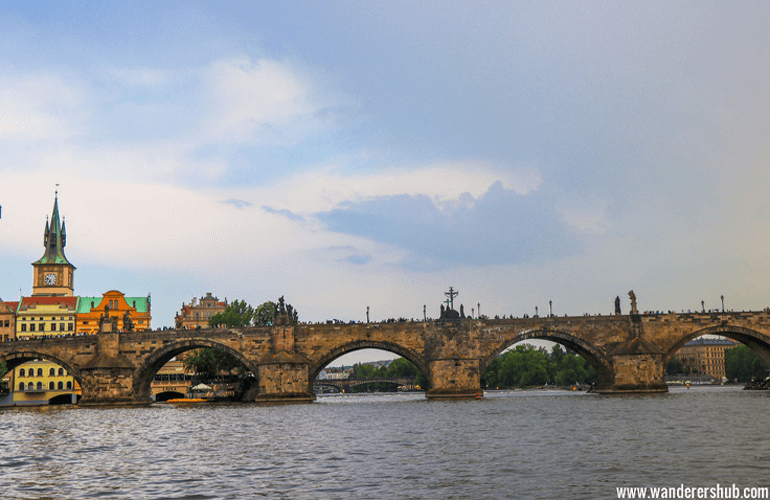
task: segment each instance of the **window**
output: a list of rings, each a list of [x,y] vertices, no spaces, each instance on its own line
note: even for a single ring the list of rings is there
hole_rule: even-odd
[[[25,377],[25,369],[23,368],[21,368],[19,372],[19,376],[21,377]]]
[[[51,326],[51,331],[56,331],[56,323],[52,323]]]
[[[55,384],[52,380],[50,383],[49,381],[49,390],[54,390],[55,388]]]
[[[42,382],[38,382],[37,385],[37,390],[43,390],[43,386]]]
[[[27,330],[27,324],[23,323],[22,325],[21,323],[21,330],[22,332],[26,332]]]
[[[64,323],[60,323],[59,325],[59,329],[60,331],[64,331],[65,330],[65,326]]]
[[[64,376],[64,369],[60,367],[58,370],[58,375],[60,376]]]
[[[53,367],[49,369],[49,376],[55,376],[55,367],[54,369]]]
[[[72,388],[72,382],[70,381],[69,380],[66,384],[66,386],[67,390],[71,390]]]
[[[38,368],[37,372],[37,376],[42,377],[43,375],[43,370],[42,368]]]
[[[24,382],[20,382],[22,383],[19,383],[19,391],[23,391],[25,390],[25,386]]]
[[[72,331],[74,330],[74,326],[73,323],[68,323],[67,331],[68,329],[68,331]]]
[[[35,327],[37,326],[33,323],[31,323],[30,326],[30,331],[32,332],[36,331]]]
[[[39,331],[43,332],[44,330],[44,323],[39,323]]]
[[[64,382],[60,381],[58,383],[57,389],[59,390],[63,390],[63,383]]]
[[[7,327],[9,326],[9,320],[5,320],[4,322],[4,326]]]

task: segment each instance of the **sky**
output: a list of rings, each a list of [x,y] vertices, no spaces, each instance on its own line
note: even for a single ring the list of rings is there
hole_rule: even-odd
[[[519,316],[553,308],[554,315],[611,314],[618,295],[624,313],[629,309],[628,291],[634,290],[640,311],[716,308],[755,310],[769,307],[770,260],[765,257],[770,239],[770,2],[416,1],[382,2],[315,1],[215,2],[2,2],[0,16],[0,299],[13,300],[32,293],[32,263],[43,255],[43,232],[56,192],[67,229],[66,255],[75,267],[75,295],[96,296],[114,288],[130,296],[152,295],[152,326],[171,326],[182,304],[206,294],[258,304],[284,295],[303,321],[354,320],[400,318],[436,317],[450,285],[468,314]]]

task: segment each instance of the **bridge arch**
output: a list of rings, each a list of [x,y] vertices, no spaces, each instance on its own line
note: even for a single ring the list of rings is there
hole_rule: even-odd
[[[716,335],[727,337],[746,345],[760,356],[770,366],[770,336],[748,328],[731,325],[721,325],[704,328],[687,334],[678,339],[666,352],[663,358],[663,362],[664,366],[687,342],[704,335]]]
[[[134,373],[133,392],[139,399],[150,400],[150,384],[161,367],[174,357],[190,350],[201,348],[214,348],[219,349],[231,355],[243,363],[254,376],[258,376],[257,367],[240,352],[225,344],[213,340],[201,338],[186,339],[163,345],[149,355],[137,368]]]
[[[412,350],[395,343],[386,341],[370,340],[357,340],[340,345],[325,354],[317,361],[311,364],[309,372],[311,388],[313,383],[323,368],[336,359],[341,356],[358,350],[367,349],[379,349],[395,353],[413,363],[423,374],[427,376],[429,371],[427,366],[422,357]]]
[[[586,341],[567,332],[543,328],[537,328],[519,332],[509,337],[504,337],[503,341],[495,347],[493,351],[485,356],[481,356],[479,377],[483,374],[495,358],[514,344],[531,339],[548,340],[568,347],[584,358],[594,367],[599,375],[600,382],[611,382],[613,370],[612,362],[598,349]]]
[[[73,377],[82,388],[83,386],[82,378],[79,370],[74,368],[70,363],[56,356],[41,351],[23,350],[9,352],[0,358],[6,362],[8,370],[11,371],[23,363],[39,359],[52,362],[62,367],[66,370],[68,375]]]

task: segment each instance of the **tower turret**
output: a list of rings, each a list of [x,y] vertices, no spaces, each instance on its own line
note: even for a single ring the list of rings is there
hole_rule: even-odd
[[[66,232],[64,224],[60,223],[60,217],[58,203],[58,190],[55,195],[54,208],[49,222],[47,218],[44,236],[45,253],[40,259],[33,263],[33,295],[57,295],[72,296],[74,288],[73,281],[73,276],[75,268],[67,259],[64,253],[64,248],[66,244]]]

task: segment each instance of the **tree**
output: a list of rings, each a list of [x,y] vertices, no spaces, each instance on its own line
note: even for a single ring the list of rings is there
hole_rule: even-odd
[[[669,361],[666,366],[666,374],[671,375],[684,374],[685,368],[681,361],[676,356],[672,356],[672,357]]]
[[[232,355],[220,349],[214,348],[203,348],[190,351],[181,358],[185,371],[194,374],[194,384],[203,383],[209,383],[217,379],[221,373],[226,372],[232,378],[234,371],[240,379],[247,374],[247,368],[239,360]]]
[[[9,371],[5,360],[0,360],[0,379],[2,379],[7,373]]]
[[[254,326],[271,326],[275,319],[276,302],[268,301],[258,306],[254,311],[253,320]]]
[[[209,324],[213,327],[221,326],[230,327],[241,327],[250,326],[254,315],[254,309],[244,301],[235,300],[226,307],[225,311],[213,315],[209,320]]]
[[[726,377],[731,380],[737,379],[740,382],[748,382],[753,379],[762,380],[767,377],[768,369],[768,365],[754,352],[747,345],[740,345],[725,351],[725,361]]]

